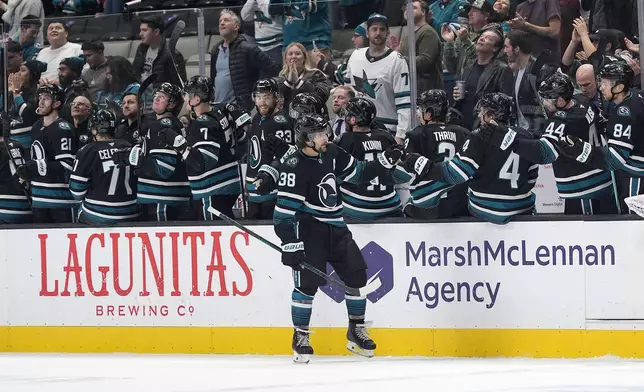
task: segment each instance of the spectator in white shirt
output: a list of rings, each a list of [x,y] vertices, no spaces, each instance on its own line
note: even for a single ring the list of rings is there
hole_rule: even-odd
[[[41,50],[37,56],[37,60],[47,63],[47,71],[42,74],[41,81],[46,84],[58,84],[58,69],[61,61],[66,58],[78,56],[82,54],[81,45],[74,43],[67,42],[68,34],[67,28],[62,22],[52,22],[47,29],[47,36],[50,46]]]

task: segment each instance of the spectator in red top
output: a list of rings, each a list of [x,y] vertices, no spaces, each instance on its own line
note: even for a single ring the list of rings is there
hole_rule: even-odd
[[[527,31],[533,35],[533,56],[537,57],[547,50],[551,53],[545,58],[546,64],[556,66],[560,64],[561,54],[559,36],[561,29],[561,16],[559,0],[528,0],[518,5],[517,9],[516,16],[508,22],[510,27]]]

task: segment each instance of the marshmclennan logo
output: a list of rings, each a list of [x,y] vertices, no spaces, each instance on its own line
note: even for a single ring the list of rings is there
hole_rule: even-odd
[[[376,243],[372,241],[365,245],[361,250],[367,265],[367,283],[380,279],[382,284],[379,289],[367,296],[367,298],[370,302],[375,303],[389,293],[394,288],[394,277],[393,256],[387,251]],[[331,285],[327,285],[320,288],[323,292],[336,302],[341,303],[345,298],[345,292]],[[335,272],[330,264],[327,264],[327,274],[335,274]]]

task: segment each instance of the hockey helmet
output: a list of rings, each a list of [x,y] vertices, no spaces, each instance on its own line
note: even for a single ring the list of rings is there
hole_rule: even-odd
[[[117,118],[115,114],[110,110],[106,109],[100,109],[94,113],[89,122],[88,127],[91,131],[96,131],[97,134],[105,135],[114,136],[116,130],[117,122]]]
[[[602,79],[614,80],[618,84],[623,84],[626,90],[630,88],[633,82],[634,78],[634,73],[632,69],[629,64],[622,60],[618,60],[607,64],[602,67],[599,73],[599,77]]]
[[[253,88],[253,100],[257,93],[268,93],[272,94],[276,99],[280,95],[279,86],[275,80],[271,78],[265,78],[263,79],[259,79],[256,83]]]
[[[371,100],[361,97],[355,97],[350,100],[341,110],[340,116],[341,115],[349,126],[371,127],[376,117],[376,108],[374,104]]]
[[[44,84],[37,88],[36,95],[38,97],[41,95],[47,95],[51,96],[54,102],[59,101],[63,103],[65,99],[65,92],[62,87],[56,84]]]
[[[297,119],[300,115],[305,114],[315,114],[326,115],[325,104],[319,99],[317,95],[310,93],[299,93],[292,99],[289,105],[289,116],[293,119]]]
[[[511,123],[514,117],[513,115],[514,111],[514,103],[513,98],[505,94],[496,92],[486,94],[478,101],[474,110],[478,113],[484,111],[486,115],[498,122],[506,124]]]
[[[213,88],[214,84],[211,77],[205,76],[196,75],[191,78],[187,84],[184,89],[185,93],[194,95],[199,97],[202,102],[211,102],[213,95]]]
[[[556,99],[561,98],[567,101],[573,98],[574,90],[574,86],[572,80],[568,75],[558,72],[542,81],[538,91],[539,95],[542,99]]]
[[[425,112],[431,114],[431,119],[443,122],[445,122],[449,107],[449,102],[446,91],[439,89],[432,89],[422,92],[417,101],[417,105],[424,117]]]
[[[328,135],[331,133],[329,122],[322,115],[316,114],[302,114],[297,119],[295,125],[295,141],[297,146],[301,148],[307,147],[305,143],[312,140],[312,135],[318,133],[324,133]]]
[[[154,96],[158,93],[163,93],[168,96],[168,104],[173,104],[175,105],[171,112],[177,116],[182,109],[184,101],[184,98],[181,89],[177,86],[168,82],[164,82],[154,89]]]

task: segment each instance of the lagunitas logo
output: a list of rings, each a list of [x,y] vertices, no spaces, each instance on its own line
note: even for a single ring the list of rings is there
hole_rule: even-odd
[[[381,284],[380,288],[367,296],[367,298],[370,302],[375,303],[389,293],[394,288],[394,276],[393,259],[392,255],[376,243],[372,241],[363,247],[361,251],[368,267],[367,272],[367,281],[370,282],[377,279],[381,279]],[[332,285],[327,285],[320,288],[323,292],[336,302],[339,303],[343,301],[345,297],[344,291]],[[327,263],[327,274],[336,275],[331,265]]]

